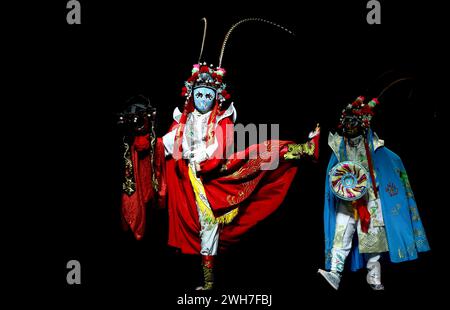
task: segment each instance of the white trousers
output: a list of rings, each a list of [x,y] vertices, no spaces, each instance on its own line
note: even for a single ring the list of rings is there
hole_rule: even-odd
[[[336,228],[332,251],[331,252],[332,256],[331,261],[331,271],[337,272],[341,273],[344,269],[344,263],[352,247],[352,241],[354,234],[356,231],[359,220],[355,220],[353,210],[344,204],[339,204],[336,220]],[[381,284],[381,267],[379,261],[380,257],[380,253],[368,253],[364,254],[368,260],[366,265],[368,272],[367,280],[369,284]]]
[[[210,223],[207,221],[202,213],[198,208],[198,211],[201,228],[200,233],[201,242],[201,246],[200,255],[217,255],[218,248],[219,234],[219,223]]]
[[[202,212],[196,200],[196,202],[200,225],[200,234],[201,244],[200,255],[217,255],[219,238],[219,223],[217,223],[208,218],[207,215]],[[211,209],[210,205],[205,193],[201,193],[201,197],[202,202],[207,208]],[[193,177],[194,176],[197,182],[201,183],[201,179],[196,176],[195,169],[195,163],[191,162],[190,167],[194,173]]]

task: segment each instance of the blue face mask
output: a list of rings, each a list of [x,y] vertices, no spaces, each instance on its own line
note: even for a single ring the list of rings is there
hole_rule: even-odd
[[[193,90],[194,103],[195,107],[199,112],[204,114],[208,112],[212,109],[216,94],[215,90],[212,89],[207,87],[198,87]]]

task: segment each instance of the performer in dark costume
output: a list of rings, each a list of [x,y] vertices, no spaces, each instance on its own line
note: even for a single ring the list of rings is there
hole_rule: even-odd
[[[368,269],[367,282],[375,290],[384,290],[381,280],[381,266],[379,262],[382,253],[388,252],[391,262],[400,262],[417,259],[418,252],[429,251],[429,246],[407,175],[400,157],[384,146],[384,142],[371,129],[370,124],[376,106],[380,103],[376,97],[367,102],[361,95],[343,109],[338,127],[342,133],[329,134],[328,143],[333,151],[327,170],[324,214],[326,267],[329,271],[319,269],[319,273],[324,277],[333,288],[338,289],[346,258],[350,255],[351,261],[351,270],[356,271],[364,266]],[[353,238],[356,231],[358,238]],[[378,97],[382,97],[383,91]]]

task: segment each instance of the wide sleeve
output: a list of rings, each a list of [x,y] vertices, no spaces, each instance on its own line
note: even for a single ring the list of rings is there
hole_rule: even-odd
[[[175,137],[176,133],[179,123],[175,121],[174,121],[170,127],[168,133],[164,135],[161,139],[162,144],[163,142],[165,156],[167,156],[172,155],[173,151]]]
[[[419,212],[413,192],[410,183],[406,170],[401,159],[397,156],[397,165],[399,168],[397,171],[398,174],[405,191],[407,200],[409,213],[411,220],[411,224],[413,228],[413,233],[417,250],[420,252],[430,251],[430,247],[428,241]]]

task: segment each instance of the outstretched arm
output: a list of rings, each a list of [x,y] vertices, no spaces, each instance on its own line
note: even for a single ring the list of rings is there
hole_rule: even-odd
[[[306,157],[312,157],[316,161],[318,160],[319,152],[320,127],[317,123],[315,130],[311,132],[308,137],[309,141],[305,143],[301,144],[290,144],[282,150],[281,154],[285,160],[289,160],[298,159]]]

